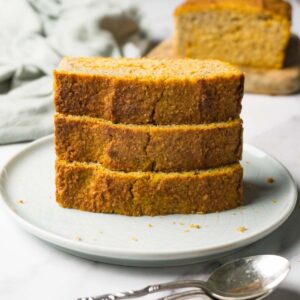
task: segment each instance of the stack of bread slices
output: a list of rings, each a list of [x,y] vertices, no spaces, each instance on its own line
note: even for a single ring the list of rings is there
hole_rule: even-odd
[[[167,60],[95,58],[69,58],[64,58],[54,73],[55,128],[56,166],[56,200],[63,207],[95,212],[114,213],[133,216],[184,213],[204,213],[220,211],[233,208],[242,204],[242,168],[239,163],[242,151],[242,122],[240,118],[241,102],[243,96],[244,76],[238,69],[226,63],[212,60],[201,61],[188,59]]]

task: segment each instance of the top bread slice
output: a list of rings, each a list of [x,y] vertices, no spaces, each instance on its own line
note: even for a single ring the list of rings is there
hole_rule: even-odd
[[[168,60],[139,59],[89,58],[79,58],[65,57],[54,72],[54,101],[57,112],[70,115],[97,117],[116,123],[133,124],[155,124],[160,125],[183,124],[196,124],[227,121],[238,117],[241,110],[241,101],[243,94],[244,76],[241,71],[227,63],[214,60],[201,61],[188,59]]]
[[[257,68],[279,69],[284,66],[285,52],[290,38],[291,12],[291,7],[288,2],[281,0],[188,0],[178,7],[175,11],[175,46],[176,52],[179,57],[185,57],[203,59],[220,59],[238,65]]]

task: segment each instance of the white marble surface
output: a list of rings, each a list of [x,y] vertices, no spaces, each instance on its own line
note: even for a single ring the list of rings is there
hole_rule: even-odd
[[[189,266],[173,268],[159,268],[153,269],[121,267],[92,262],[71,256],[53,248],[26,233],[13,222],[4,212],[0,211],[0,299],[13,300],[19,299],[26,300],[65,300],[87,295],[91,295],[134,288],[140,288],[147,284],[168,281],[180,278],[204,278],[220,263],[230,258],[226,257],[216,261]],[[253,95],[245,95],[243,103],[243,115],[245,126],[245,141],[260,147],[272,154],[286,165],[294,177],[300,190],[300,94],[286,97],[272,97]],[[300,299],[300,209],[299,204],[292,216],[280,229],[261,241],[234,255],[234,257],[264,253],[279,254],[289,259],[292,265],[292,270],[287,279],[277,291],[267,299],[273,300],[293,300]],[[179,0],[149,1],[134,0],[143,7],[151,21],[152,32],[156,38],[162,38],[170,34],[172,26],[170,12]],[[17,151],[22,148],[25,144],[0,146],[0,167]],[[300,34],[300,8],[298,4],[294,17],[294,30]]]

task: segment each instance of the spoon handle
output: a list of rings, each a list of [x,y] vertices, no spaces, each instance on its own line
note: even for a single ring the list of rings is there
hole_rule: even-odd
[[[201,290],[190,290],[192,291],[182,292],[178,293],[167,296],[157,299],[158,300],[181,300],[190,299],[195,296],[207,295]]]
[[[140,290],[136,290],[136,291],[133,290],[125,292],[121,292],[112,294],[106,294],[101,296],[89,297],[79,298],[76,300],[121,300],[126,299],[137,298],[145,296],[151,294],[163,291],[176,289],[187,288],[206,288],[206,283],[202,281],[196,280],[179,280],[181,281],[176,281],[168,283],[162,284],[150,285]]]

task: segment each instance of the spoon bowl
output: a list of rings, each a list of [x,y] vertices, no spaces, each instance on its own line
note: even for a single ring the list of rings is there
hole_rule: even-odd
[[[259,256],[254,256],[235,260],[220,267],[211,275],[206,285],[207,286],[206,291],[212,296],[218,299],[225,300],[233,300],[231,299],[242,300],[251,299],[259,297],[273,290],[283,281],[290,271],[290,266],[289,261],[282,257],[273,255],[261,255]]]

